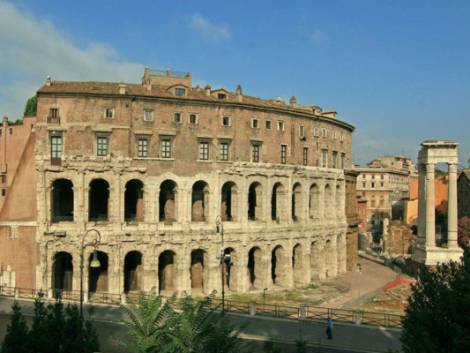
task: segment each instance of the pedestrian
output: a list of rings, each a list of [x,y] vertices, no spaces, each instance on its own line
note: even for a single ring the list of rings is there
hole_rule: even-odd
[[[327,325],[326,331],[327,339],[332,340],[333,323],[332,319],[329,317],[328,316]]]

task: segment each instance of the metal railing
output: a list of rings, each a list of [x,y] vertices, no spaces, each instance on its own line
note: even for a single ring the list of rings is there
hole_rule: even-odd
[[[302,321],[325,321],[328,317],[338,322],[397,328],[401,328],[403,316],[398,314],[373,312],[359,310],[339,309],[316,306],[303,305],[299,306],[287,306],[275,304],[253,303],[231,300],[225,300],[225,312],[255,316],[263,316],[279,318],[292,319]],[[48,293],[40,290],[0,286],[0,297],[9,297],[17,299],[33,300],[37,298],[41,298],[48,300],[60,299],[67,302],[79,302],[80,298],[80,291],[73,291],[55,290]],[[93,292],[88,294],[88,298],[87,302],[91,304],[99,304],[111,306],[118,306],[124,304],[137,304],[141,295],[148,296],[150,294],[133,292],[129,293],[117,294],[103,292]],[[218,298],[212,300],[212,308],[218,310],[222,308],[222,300]]]

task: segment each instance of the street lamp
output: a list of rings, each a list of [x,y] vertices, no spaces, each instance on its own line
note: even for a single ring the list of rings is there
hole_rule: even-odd
[[[92,258],[90,265],[91,268],[99,268],[101,265],[98,258],[97,250],[97,246],[101,240],[101,236],[100,232],[96,229],[92,228],[85,232],[81,239],[80,264],[80,315],[83,319],[83,280],[84,258],[84,250],[88,245],[92,245],[94,248]],[[84,243],[87,236],[90,232],[95,232],[98,237],[89,243]]]
[[[226,311],[225,310],[225,266],[230,266],[231,257],[230,254],[225,254],[224,247],[224,234],[223,223],[220,218],[219,215],[216,220],[216,233],[221,235],[221,245],[220,256],[221,278],[221,285],[222,307],[222,312]]]

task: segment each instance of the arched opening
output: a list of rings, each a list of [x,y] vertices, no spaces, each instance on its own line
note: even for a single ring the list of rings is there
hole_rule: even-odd
[[[282,286],[286,284],[286,280],[287,264],[285,251],[282,246],[278,245],[272,250],[271,257],[271,275],[272,283],[279,286]]]
[[[235,251],[233,248],[229,247],[229,248],[224,249],[224,281],[225,287],[231,290],[234,290],[235,286],[235,280],[236,280],[234,272],[235,254],[236,256]]]
[[[337,212],[337,216],[340,217],[344,216],[345,211],[344,208],[342,200],[341,186],[339,185],[336,186],[335,199],[335,208]]]
[[[166,250],[160,254],[158,261],[158,269],[159,289],[159,293],[168,292],[173,292],[175,288],[175,257],[175,253],[170,250]]]
[[[282,202],[284,194],[285,193],[283,185],[278,182],[274,184],[272,192],[271,201],[271,220],[279,222],[281,219],[281,211],[283,208]]]
[[[137,251],[131,251],[126,255],[124,265],[124,290],[126,293],[134,291],[138,291],[142,290],[143,272],[142,254]]]
[[[320,190],[317,184],[312,184],[309,191],[309,217],[312,219],[321,217],[320,216],[321,207],[320,202]]]
[[[323,265],[324,255],[320,248],[320,245],[318,241],[314,242],[312,242],[310,249],[310,255],[311,277],[311,281],[320,280],[318,279],[323,279],[324,266]]]
[[[109,185],[107,181],[103,179],[95,179],[90,182],[89,187],[89,221],[107,221],[108,219],[109,190]]]
[[[192,190],[192,195],[191,206],[192,204],[191,213],[191,218],[193,222],[204,222],[208,220],[209,198],[209,188],[207,183],[203,181],[198,181],[193,185]]]
[[[261,219],[262,215],[262,188],[261,184],[257,182],[253,182],[249,188],[248,203],[248,219],[252,221],[256,221]]]
[[[144,217],[144,199],[143,201],[144,193],[144,185],[141,180],[133,179],[126,183],[125,190],[125,222],[139,222],[143,221]]]
[[[302,195],[301,184],[299,183],[295,183],[292,190],[292,203],[291,207],[292,215],[292,220],[295,222],[300,221],[302,218],[302,213],[303,209],[302,204]]]
[[[304,274],[303,259],[303,253],[301,244],[296,244],[293,249],[292,258],[292,265],[294,277],[294,282],[295,286],[300,286],[304,284],[303,281]]]
[[[235,183],[231,182],[227,182],[223,184],[221,194],[221,213],[222,221],[235,221],[237,217],[236,213],[237,209],[237,200],[238,190]]]
[[[91,262],[93,258],[93,254],[90,254],[89,259],[89,293],[104,292],[108,292],[108,255],[101,251],[97,251],[97,258],[99,262],[100,266],[95,268],[90,266]]]
[[[197,291],[204,291],[205,267],[205,262],[204,264],[205,256],[205,251],[201,249],[191,251],[191,265],[190,269],[191,285],[192,290]]]
[[[262,253],[260,248],[256,247],[250,249],[248,256],[248,269],[249,281],[250,289],[255,289],[260,287],[262,282],[262,267],[261,269],[262,261]]]
[[[325,266],[324,277],[326,278],[330,278],[335,276],[336,274],[336,262],[337,256],[336,258],[335,250],[333,244],[331,240],[327,240],[325,244],[324,252],[325,260]]]
[[[327,218],[332,218],[334,210],[333,205],[333,191],[330,185],[326,183],[324,190],[324,209],[326,217]]]
[[[166,180],[161,183],[160,187],[159,202],[159,217],[160,221],[164,222],[168,222],[170,223],[176,221],[176,193],[177,185],[174,181],[170,180]]]
[[[66,179],[57,179],[52,183],[51,198],[51,220],[53,223],[65,221],[73,221],[74,213],[74,200],[73,185],[71,181]]]
[[[73,287],[73,261],[71,254],[66,252],[59,252],[54,255],[53,261],[52,272],[52,289],[59,291],[71,291]]]

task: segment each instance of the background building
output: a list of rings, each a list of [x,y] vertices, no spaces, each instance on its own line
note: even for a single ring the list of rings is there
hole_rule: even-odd
[[[300,106],[293,96],[288,104],[279,99],[264,100],[244,95],[240,86],[233,92],[222,89],[192,87],[191,75],[146,70],[140,84],[48,81],[38,92],[37,121],[28,137],[31,142],[23,154],[2,209],[1,229],[6,247],[1,247],[0,260],[16,277],[16,286],[73,291],[78,289],[81,245],[87,230],[97,229],[101,237],[85,240],[85,290],[91,298],[99,291],[120,295],[141,290],[165,294],[173,292],[207,292],[219,288],[221,283],[220,256],[222,252],[230,258],[224,268],[226,289],[237,292],[303,286],[314,280],[334,276],[346,270],[347,236],[354,233],[353,217],[346,216],[346,187],[353,184],[354,176],[345,177],[344,169],[351,167],[352,126],[336,118],[336,112],[324,112],[317,106]],[[28,256],[29,266],[21,267],[20,260],[4,253],[20,246]],[[95,248],[100,265],[98,269],[89,266]],[[222,249],[221,232],[226,236]]]

